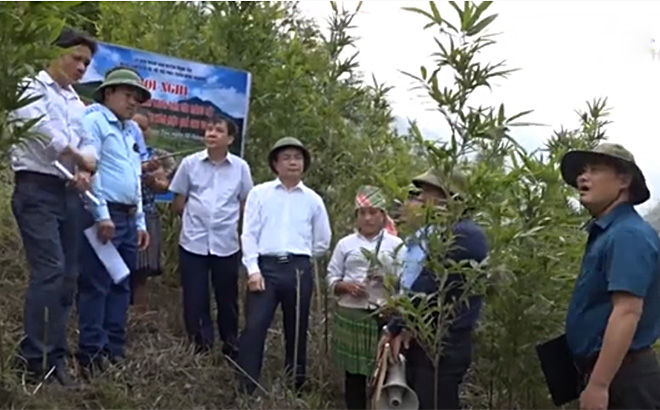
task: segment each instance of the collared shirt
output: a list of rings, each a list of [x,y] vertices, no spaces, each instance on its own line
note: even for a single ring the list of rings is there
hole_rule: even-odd
[[[403,258],[403,269],[401,281],[402,290],[410,290],[417,279],[424,268],[426,257],[426,251],[427,243],[424,237],[432,232],[432,227],[427,227],[427,229],[421,228],[410,237],[406,239],[406,251]]]
[[[23,97],[42,97],[37,100],[11,113],[10,118],[14,119],[29,120],[41,118],[31,130],[44,138],[32,138],[11,147],[11,166],[14,171],[32,171],[65,178],[51,163],[57,159],[72,172],[76,169],[72,159],[67,158],[58,158],[67,146],[78,148],[85,137],[85,133],[82,121],[85,106],[72,86],[64,88],[57,84],[47,72],[43,70],[28,84]]]
[[[133,133],[134,138],[136,142],[141,161],[146,161],[150,159],[150,153],[147,146],[143,133],[136,121],[132,121],[127,123]]]
[[[438,283],[434,272],[429,269],[426,264],[429,244],[428,238],[432,235],[443,235],[437,227],[427,226],[419,230],[410,238],[405,241],[406,247],[406,254],[404,255],[402,279],[401,284],[402,291],[431,294],[437,291]],[[469,218],[464,218],[454,225],[452,231],[453,242],[447,254],[439,257],[439,262],[455,261],[453,262],[471,261],[482,263],[488,257],[488,247],[486,235],[481,227]],[[476,294],[469,295],[467,305],[456,306],[454,320],[450,328],[452,330],[474,328],[477,324],[483,304],[483,295]],[[461,285],[465,280],[462,274],[449,272],[444,286],[447,290],[445,296],[448,300],[461,297],[463,291]]]
[[[403,242],[400,238],[381,230],[381,233],[372,238],[367,238],[358,232],[350,234],[339,240],[336,245],[327,268],[327,274],[326,279],[331,292],[335,284],[340,281],[353,282],[361,282],[365,280],[370,266],[370,260],[365,256],[364,251],[374,253],[380,239],[380,245],[377,257],[386,274],[392,274],[399,278],[401,273],[402,257],[405,253]]]
[[[238,225],[240,214],[240,203],[245,200],[253,186],[249,165],[241,158],[230,153],[221,162],[215,162],[210,159],[206,150],[188,156],[182,161],[171,182],[170,191],[185,196],[187,200],[184,211],[179,243],[188,252],[201,255],[229,256],[239,251]]]
[[[322,255],[329,249],[331,238],[331,231],[328,214],[322,198],[315,192],[300,182],[295,188],[287,189],[278,178],[255,186],[248,195],[245,208],[243,225],[242,242],[243,262],[249,274],[259,272],[258,255],[300,254],[315,257]]]
[[[96,221],[110,219],[107,203],[110,202],[137,206],[136,223],[139,230],[146,230],[141,193],[141,165],[140,156],[130,120],[120,121],[111,110],[100,104],[94,104],[93,108],[86,113],[83,119],[83,124],[89,138],[89,143],[97,153],[98,169],[92,180],[92,191],[102,204],[98,206],[91,206]]]
[[[586,358],[597,354],[601,349],[605,330],[612,310],[611,292],[625,292],[643,299],[643,311],[634,334],[630,350],[636,350],[653,345],[660,333],[660,239],[657,233],[635,210],[631,204],[623,203],[618,205],[607,214],[593,221],[587,228],[589,235],[581,267],[581,272],[576,281],[566,318],[566,331],[567,341],[574,356],[580,358]]]

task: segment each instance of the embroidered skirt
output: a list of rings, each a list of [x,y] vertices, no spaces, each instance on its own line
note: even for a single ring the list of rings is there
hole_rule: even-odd
[[[158,212],[153,211],[145,213],[146,224],[150,239],[149,245],[146,250],[138,252],[138,257],[135,271],[148,276],[156,276],[160,275],[162,270],[161,263],[162,241],[161,223]]]
[[[353,374],[359,374],[371,377],[375,368],[377,349],[380,338],[380,329],[374,313],[366,310],[352,309],[336,306],[333,318],[333,326],[332,341],[335,359],[341,369]]]

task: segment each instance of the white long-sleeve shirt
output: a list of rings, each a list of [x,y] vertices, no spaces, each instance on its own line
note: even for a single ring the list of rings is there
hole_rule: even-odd
[[[329,249],[331,238],[330,222],[324,202],[320,196],[301,182],[295,188],[287,189],[278,178],[255,186],[248,194],[245,206],[241,239],[243,262],[250,276],[259,272],[258,259],[260,255],[272,255],[295,254],[319,257]]]
[[[33,80],[28,83],[24,93],[24,97],[42,97],[37,100],[12,112],[10,118],[24,121],[41,118],[31,130],[45,138],[27,140],[20,144],[14,145],[11,149],[11,163],[14,171],[33,171],[65,178],[51,163],[58,158],[65,167],[74,172],[73,160],[59,157],[68,145],[75,148],[79,148],[86,135],[82,122],[85,106],[72,86],[64,88],[58,85],[48,73],[42,70]]]
[[[326,278],[330,292],[334,295],[334,287],[338,281],[355,282],[362,282],[366,278],[369,268],[369,261],[362,250],[374,254],[380,235],[369,239],[357,232],[344,237],[337,243],[328,266]],[[377,257],[386,274],[394,274],[398,279],[401,275],[405,250],[402,239],[382,230],[383,237]]]

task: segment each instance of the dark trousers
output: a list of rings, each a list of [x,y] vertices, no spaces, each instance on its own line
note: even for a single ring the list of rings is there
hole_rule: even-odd
[[[459,388],[471,363],[473,348],[471,330],[450,331],[442,351],[441,359],[437,367],[418,343],[413,342],[406,354],[407,361],[406,370],[409,386],[414,390],[418,397],[421,409],[460,409],[459,394]]]
[[[626,357],[611,383],[609,390],[609,409],[660,409],[660,367],[656,356],[653,350],[649,349],[632,357]],[[587,386],[580,386],[583,388]]]
[[[183,316],[186,330],[189,337],[195,344],[198,351],[206,351],[212,347],[214,340],[214,330],[210,312],[209,283],[209,271],[217,308],[217,324],[220,337],[223,342],[223,353],[235,360],[237,356],[238,312],[238,286],[239,252],[226,257],[221,257],[210,255],[196,255],[179,246],[179,266],[183,300]]]
[[[349,372],[345,372],[344,387],[344,395],[346,407],[349,410],[365,410],[368,408],[367,397],[367,376],[360,374],[354,374]]]
[[[78,283],[79,337],[77,358],[81,366],[88,367],[94,364],[99,364],[103,358],[120,359],[125,357],[126,321],[130,298],[130,285],[128,277],[116,285],[84,235],[81,241],[81,271]],[[110,217],[116,229],[112,242],[129,269],[133,271],[136,263],[137,253],[137,230],[134,212],[121,207],[109,205]],[[90,213],[81,208],[81,214],[85,221],[85,229],[94,223]]]
[[[259,381],[262,365],[266,336],[278,304],[281,304],[285,337],[285,369],[287,374],[291,374],[295,366],[295,386],[298,390],[304,384],[306,376],[307,335],[311,300],[314,284],[310,259],[305,256],[291,256],[287,262],[273,257],[259,257],[259,267],[265,282],[265,292],[248,292],[246,298],[246,324],[240,337],[238,365],[255,381]],[[240,385],[247,393],[252,393],[256,387],[249,379],[239,374]]]
[[[25,297],[23,317],[24,335],[19,347],[19,355],[27,361],[28,367],[35,371],[44,371],[40,367],[45,354],[48,367],[59,365],[68,353],[66,334],[67,323],[74,297],[78,272],[78,231],[79,227],[77,214],[79,198],[75,190],[67,188],[63,179],[43,174],[24,172],[17,172],[15,178],[15,187],[11,201],[12,211],[18,225],[29,270],[29,283]]]

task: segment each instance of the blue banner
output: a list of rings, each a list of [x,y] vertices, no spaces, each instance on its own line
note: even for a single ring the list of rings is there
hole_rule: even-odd
[[[143,105],[149,116],[152,132],[146,144],[173,152],[203,147],[202,142],[207,120],[211,117],[220,115],[234,122],[239,130],[229,151],[236,155],[243,156],[245,145],[251,83],[251,73],[221,66],[215,66],[106,43],[99,43],[99,47],[90,64],[85,75],[76,88],[82,99],[90,103],[92,94],[101,83],[106,72],[119,65],[131,67],[137,70],[144,80],[144,85],[151,90],[152,99]],[[171,201],[171,194],[158,196],[160,201]]]

